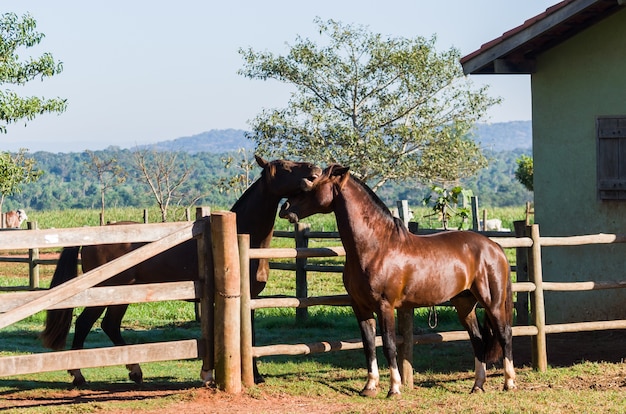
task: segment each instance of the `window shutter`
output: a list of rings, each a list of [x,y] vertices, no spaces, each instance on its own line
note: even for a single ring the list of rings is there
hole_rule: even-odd
[[[626,116],[623,117],[616,116],[612,117],[597,117],[597,146],[598,150],[597,169],[597,179],[598,195],[601,200],[626,200]]]

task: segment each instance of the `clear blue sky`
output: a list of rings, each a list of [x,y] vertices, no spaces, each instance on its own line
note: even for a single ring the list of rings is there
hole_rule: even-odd
[[[64,72],[42,82],[34,80],[27,87],[15,89],[19,94],[68,98],[68,110],[60,115],[43,115],[28,123],[10,124],[6,135],[0,135],[0,150],[16,150],[21,147],[34,151],[64,152],[102,149],[114,144],[124,148],[192,135],[213,129],[249,129],[248,122],[264,108],[284,107],[289,97],[289,87],[275,81],[249,80],[236,73],[243,61],[238,53],[239,47],[285,54],[298,35],[315,40],[320,40],[313,21],[315,17],[368,26],[371,31],[394,37],[437,36],[437,49],[443,51],[455,46],[464,56],[559,1],[555,0],[481,0],[463,1],[389,0],[385,2],[368,0],[322,0],[303,2],[277,0],[257,1],[202,1],[198,0],[156,1],[113,0],[96,1],[2,0],[3,12],[31,13],[38,23],[38,30],[46,35],[40,46],[21,52],[23,58],[49,52],[64,64]],[[505,102],[489,112],[488,123],[530,119],[530,76],[471,76],[476,84],[489,83],[492,96],[501,96]]]

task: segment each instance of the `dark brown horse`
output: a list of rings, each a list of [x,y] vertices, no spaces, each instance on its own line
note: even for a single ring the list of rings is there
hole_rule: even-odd
[[[320,178],[313,181],[311,190],[289,198],[281,208],[280,216],[294,222],[314,214],[334,212],[340,236],[346,252],[343,280],[360,328],[367,362],[368,379],[360,394],[371,397],[377,393],[379,378],[375,349],[376,325],[373,313],[377,314],[383,341],[383,350],[391,372],[389,396],[399,395],[401,381],[396,359],[396,341],[394,309],[433,306],[450,300],[455,307],[461,322],[469,333],[475,356],[475,382],[471,391],[482,391],[486,376],[486,363],[497,360],[504,349],[504,390],[515,388],[515,373],[512,358],[512,297],[509,262],[500,246],[484,236],[469,231],[450,231],[427,236],[417,236],[409,232],[400,220],[393,217],[387,207],[365,184],[350,176],[348,168],[335,165],[326,168]],[[483,325],[479,323],[475,310],[478,302],[484,307],[486,316]]]
[[[269,247],[272,238],[277,209],[281,199],[305,189],[306,184],[321,174],[322,169],[312,164],[285,160],[266,161],[259,157],[255,158],[263,170],[260,177],[248,188],[231,209],[236,215],[238,234],[250,234],[250,247]],[[198,261],[196,240],[190,240],[172,248],[117,275],[102,285],[114,285],[165,282],[173,281],[198,280]],[[72,349],[82,349],[87,335],[98,318],[107,310],[101,325],[103,330],[115,345],[125,345],[120,326],[128,305],[88,307],[77,317]],[[44,346],[57,350],[64,348],[71,324],[73,309],[48,310],[45,329],[41,335]],[[83,272],[89,271],[129,252],[146,243],[122,243],[118,244],[83,246],[81,256]],[[51,284],[53,287],[76,277],[79,247],[69,247],[62,250]],[[256,297],[264,288],[268,278],[269,264],[267,260],[250,260],[250,284],[252,297]],[[142,380],[142,373],[138,364],[128,365],[130,378],[139,384]],[[79,369],[69,371],[75,385],[83,385],[85,380]],[[201,375],[204,381],[212,381],[212,373],[207,367],[203,367]],[[254,371],[256,382],[262,381],[255,364]]]

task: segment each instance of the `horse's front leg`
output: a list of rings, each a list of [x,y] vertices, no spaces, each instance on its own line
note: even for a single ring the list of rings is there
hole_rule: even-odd
[[[390,371],[390,388],[387,397],[397,397],[401,395],[400,389],[401,385],[401,377],[397,362],[396,338],[394,308],[389,304],[384,302],[378,315],[381,331],[383,343],[383,352],[388,363]]]
[[[361,396],[372,397],[376,396],[378,392],[379,376],[378,366],[376,356],[376,347],[375,343],[376,331],[376,323],[372,313],[370,317],[358,318],[367,365],[368,375],[367,381],[364,387],[360,393]]]

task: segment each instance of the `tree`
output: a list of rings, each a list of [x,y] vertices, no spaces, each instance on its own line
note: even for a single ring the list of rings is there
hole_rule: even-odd
[[[176,200],[181,203],[185,196],[177,192],[187,180],[191,173],[191,168],[188,167],[184,159],[180,164],[178,158],[180,154],[176,152],[159,152],[155,151],[141,150],[134,153],[135,164],[139,171],[141,176],[149,187],[160,209],[162,222],[166,222],[168,215],[168,209],[172,201]],[[198,197],[189,204],[193,204],[197,199],[202,197]]]
[[[517,168],[515,172],[515,177],[527,190],[532,191],[534,190],[533,181],[534,171],[533,158],[529,156],[525,155],[521,155],[517,160]]]
[[[86,151],[90,158],[90,162],[85,162],[85,166],[88,172],[96,176],[99,185],[101,204],[100,224],[104,226],[105,194],[107,190],[112,188],[125,182],[127,175],[126,171],[119,165],[116,158],[112,157],[106,159],[102,159],[92,151]]]
[[[32,47],[40,43],[44,36],[36,31],[36,21],[27,13],[21,19],[15,13],[5,13],[0,18],[0,84],[23,85],[37,77],[42,79],[56,75],[62,71],[62,62],[56,62],[50,53],[45,53],[37,58],[31,58],[26,61],[21,61],[18,54],[21,49]],[[60,113],[66,110],[66,100],[61,98],[49,99],[37,97],[20,97],[15,91],[8,90],[0,90],[0,132],[6,133],[8,124],[24,119],[31,120],[41,114],[55,112]]]
[[[388,180],[410,180],[452,182],[472,174],[487,164],[477,144],[468,138],[471,129],[490,107],[500,101],[488,96],[486,87],[474,90],[470,80],[464,76],[459,62],[460,54],[455,48],[438,54],[435,48],[436,38],[386,38],[370,32],[364,27],[347,25],[331,20],[324,22],[316,18],[320,34],[327,36],[327,45],[319,46],[310,40],[299,37],[286,56],[275,56],[271,53],[239,49],[245,63],[238,73],[252,79],[273,79],[296,86],[285,109],[265,110],[251,122],[252,130],[248,137],[255,140],[259,154],[286,158],[299,157],[318,163],[338,163],[350,166],[352,171],[376,190]]]
[[[227,155],[221,159],[226,170],[235,169],[234,174],[229,177],[222,177],[217,180],[216,185],[220,192],[228,193],[232,192],[239,198],[251,184],[253,180],[252,173],[253,169],[258,166],[254,160],[252,151],[246,150],[244,147],[237,150],[239,158],[238,160],[232,155]]]
[[[458,216],[461,220],[458,229],[462,229],[469,216],[469,209],[462,207],[458,207],[459,197],[462,196],[463,188],[459,186],[450,189],[446,189],[437,185],[433,185],[430,190],[436,194],[436,197],[433,201],[432,194],[427,196],[422,200],[423,205],[428,206],[432,203],[433,216],[435,216],[442,221],[443,228],[448,230],[448,224],[453,217]]]
[[[21,193],[21,185],[36,181],[44,173],[35,168],[35,160],[26,156],[26,150],[21,148],[18,153],[13,155],[9,152],[4,152],[0,153],[0,211],[2,211],[2,207],[6,196]]]

